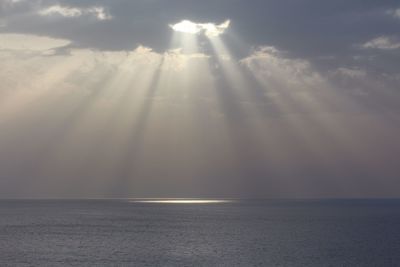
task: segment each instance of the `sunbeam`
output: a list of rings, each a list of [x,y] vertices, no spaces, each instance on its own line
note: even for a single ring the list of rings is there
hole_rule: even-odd
[[[274,41],[272,24],[268,24],[268,35],[251,36],[252,29],[261,29],[259,21],[246,25],[235,14],[202,17],[200,13],[195,16],[189,13],[164,18],[162,23],[142,22],[148,29],[137,35],[144,38],[133,40],[130,33],[121,38],[103,40],[97,29],[93,31],[99,40],[91,44],[92,35],[79,42],[62,33],[63,38],[34,33],[0,33],[0,66],[4,71],[0,75],[3,82],[0,86],[0,153],[3,157],[0,166],[7,170],[7,177],[26,177],[28,172],[34,179],[23,178],[36,190],[52,188],[63,191],[104,193],[108,196],[155,195],[177,197],[192,193],[197,196],[224,193],[239,196],[254,196],[305,193],[319,183],[322,191],[343,193],[354,192],[362,172],[372,176],[362,166],[369,165],[374,175],[386,165],[385,171],[395,167],[388,158],[397,150],[381,136],[395,136],[398,127],[387,122],[396,120],[398,95],[394,91],[399,78],[350,65],[321,68],[322,61],[332,60],[329,55],[309,57],[307,53],[297,53],[291,45],[279,46],[286,38]],[[80,19],[111,28],[114,18],[107,9],[60,6],[52,14],[37,9],[37,18],[59,23]],[[27,3],[18,1],[1,6],[16,11]],[[366,40],[358,49],[370,49],[380,44]],[[261,36],[269,36],[271,40],[255,40]],[[132,32],[143,26],[140,22],[133,27]],[[386,42],[396,42],[393,38],[380,38]],[[380,152],[375,155],[368,152],[372,148]],[[327,178],[317,178],[328,172]],[[29,42],[30,46],[23,44],[21,40]],[[352,175],[358,177],[346,181]],[[346,172],[353,165],[352,172]],[[387,44],[386,49],[394,47]]]

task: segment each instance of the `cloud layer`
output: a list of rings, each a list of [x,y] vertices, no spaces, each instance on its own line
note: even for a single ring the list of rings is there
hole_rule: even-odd
[[[53,5],[40,10],[38,11],[39,15],[44,16],[57,16],[57,15],[65,17],[79,17],[85,15],[94,16],[96,19],[101,20],[108,20],[112,18],[111,15],[107,14],[104,7],[99,6],[95,6],[86,8],[82,8],[72,7],[57,5]]]
[[[392,37],[382,36],[373,39],[363,44],[363,48],[372,48],[377,49],[388,50],[399,49],[400,47],[400,40],[396,38]]]

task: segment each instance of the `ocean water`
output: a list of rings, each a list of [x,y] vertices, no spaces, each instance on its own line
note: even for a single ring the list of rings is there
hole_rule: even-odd
[[[127,200],[43,201],[9,201],[0,201],[0,266],[400,266],[400,200],[383,200],[275,201],[259,200],[237,201],[230,203],[196,203],[186,204],[168,203],[140,203]]]

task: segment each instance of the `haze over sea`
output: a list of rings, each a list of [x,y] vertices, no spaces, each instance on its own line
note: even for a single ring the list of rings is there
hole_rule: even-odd
[[[209,202],[197,201],[189,203],[140,201],[126,200],[0,200],[0,266],[396,266],[400,261],[400,200],[237,200],[229,202]]]

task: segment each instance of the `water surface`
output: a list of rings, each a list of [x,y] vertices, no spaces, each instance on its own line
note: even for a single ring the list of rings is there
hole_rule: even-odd
[[[78,200],[74,201],[34,200],[0,201],[0,266],[266,266],[398,266],[400,259],[400,200],[338,200],[280,201],[262,200],[202,203],[172,203],[142,202],[134,200]]]

